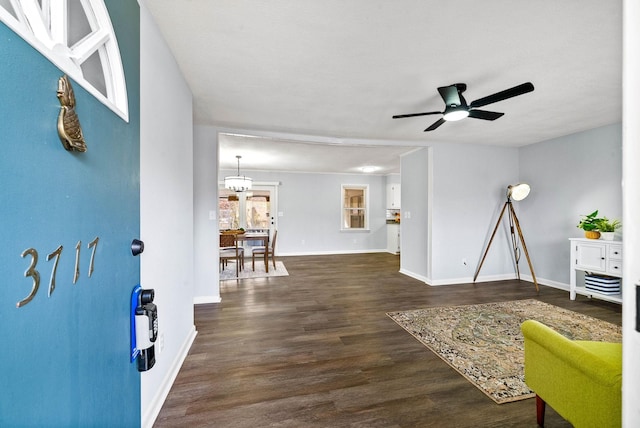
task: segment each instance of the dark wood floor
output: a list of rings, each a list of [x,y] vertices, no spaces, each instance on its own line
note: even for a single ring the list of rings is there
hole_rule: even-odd
[[[532,283],[512,281],[431,287],[398,273],[399,257],[388,254],[365,254],[360,255],[281,258],[291,276],[227,282],[221,286],[222,304],[197,305],[195,312],[197,338],[155,423],[155,427],[388,427],[536,427],[534,399],[499,405],[495,403],[386,316],[386,312],[435,306],[471,304],[534,298],[621,325],[621,306],[579,296],[576,301],[569,301],[568,292],[542,286],[538,295]],[[547,407],[547,428],[571,426]]]

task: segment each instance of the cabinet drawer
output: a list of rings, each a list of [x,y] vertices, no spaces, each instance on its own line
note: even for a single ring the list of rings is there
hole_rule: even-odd
[[[611,259],[618,260],[622,260],[622,246],[620,245],[610,245],[608,249],[608,257]]]
[[[609,260],[608,262],[607,271],[609,274],[618,276],[622,277],[622,261],[620,260]]]

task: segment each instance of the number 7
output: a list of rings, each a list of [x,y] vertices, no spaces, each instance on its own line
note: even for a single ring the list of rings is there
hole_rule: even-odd
[[[55,288],[55,278],[58,264],[61,253],[63,249],[63,247],[61,244],[56,250],[49,254],[47,256],[46,260],[48,261],[55,256],[56,257],[52,271],[49,285],[48,296],[50,297],[53,292]]]
[[[99,237],[96,237],[94,240],[89,243],[88,244],[88,248],[93,248],[92,253],[90,259],[90,263],[89,268],[88,277],[91,277],[94,270],[94,259],[97,246],[97,245],[99,241]]]

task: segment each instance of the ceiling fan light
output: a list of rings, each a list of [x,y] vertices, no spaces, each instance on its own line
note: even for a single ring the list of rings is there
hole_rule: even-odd
[[[447,121],[457,121],[465,118],[469,116],[469,112],[465,109],[452,109],[452,110],[445,112],[444,116],[442,117]]]

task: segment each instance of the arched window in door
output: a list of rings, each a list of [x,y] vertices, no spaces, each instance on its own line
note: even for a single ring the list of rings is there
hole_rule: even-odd
[[[126,83],[118,44],[108,11],[103,0],[0,0],[0,20],[90,93],[124,120],[128,122],[128,105]]]

